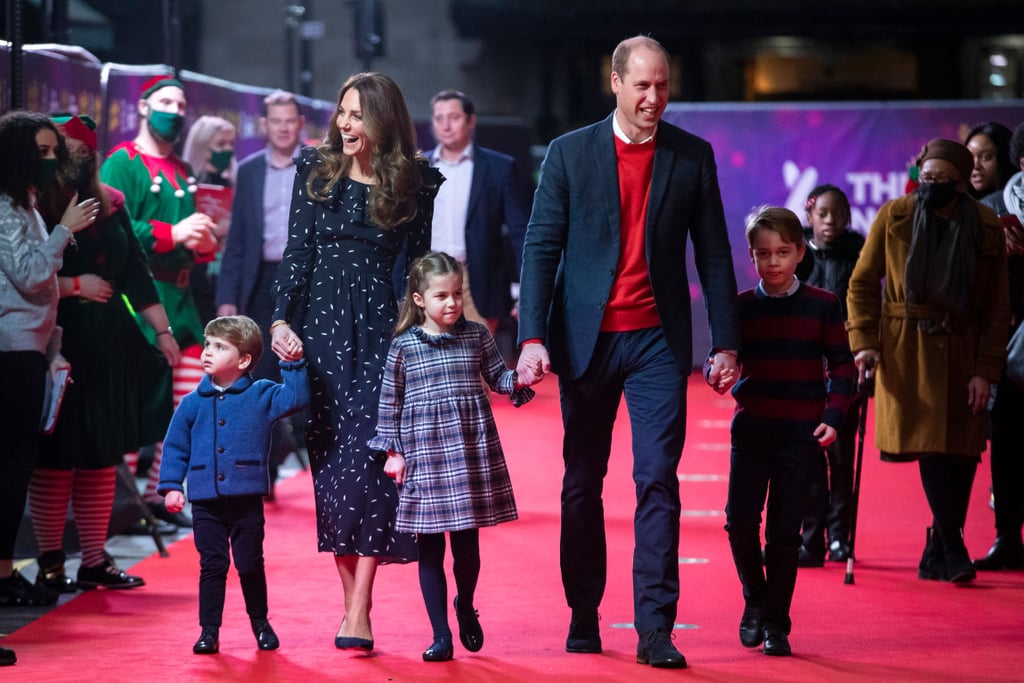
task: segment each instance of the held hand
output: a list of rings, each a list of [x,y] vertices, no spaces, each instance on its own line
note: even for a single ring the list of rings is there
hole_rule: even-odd
[[[179,491],[169,491],[165,497],[165,508],[172,514],[180,512],[184,509],[185,498],[183,493]]]
[[[880,362],[880,356],[877,349],[864,349],[857,352],[854,358],[855,364],[858,370],[858,386],[862,386],[874,376],[875,370]]]
[[[817,439],[820,446],[824,447],[828,446],[834,442],[837,436],[836,430],[832,427],[822,422],[816,429],[813,434]]]
[[[303,357],[303,343],[297,334],[287,324],[279,324],[273,331],[271,348],[280,359],[287,362],[299,360]]]
[[[161,352],[164,356],[169,366],[174,367],[180,363],[181,355],[180,347],[172,334],[162,334],[157,336],[157,345]]]
[[[68,227],[74,234],[92,224],[98,216],[101,206],[99,200],[95,198],[91,198],[78,202],[78,196],[77,191],[72,198],[59,223]]]
[[[973,413],[976,414],[987,408],[991,389],[990,383],[986,379],[976,376],[971,378],[968,384],[968,402],[971,407]]]
[[[91,301],[102,303],[107,303],[113,294],[113,287],[104,279],[94,274],[85,274],[79,277],[80,289],[79,297]]]
[[[737,358],[735,352],[725,351],[719,351],[714,355],[710,369],[706,378],[707,382],[717,393],[722,394],[726,393],[738,379]]]
[[[384,467],[384,471],[386,475],[394,479],[397,485],[401,486],[404,482],[406,467],[404,456],[400,453],[393,451],[389,451]]]
[[[48,369],[52,380],[56,380],[57,371],[64,369],[71,370],[71,365],[62,355],[57,353],[50,362]]]
[[[530,386],[543,380],[546,373],[550,372],[550,360],[548,352],[544,345],[539,343],[531,343],[523,346],[516,369],[519,380],[523,386]]]

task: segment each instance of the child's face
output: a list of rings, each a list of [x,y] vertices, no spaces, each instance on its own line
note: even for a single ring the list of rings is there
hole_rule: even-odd
[[[449,332],[462,315],[463,309],[462,278],[459,274],[430,275],[427,289],[421,293],[413,293],[413,302],[423,310],[426,319],[423,327],[429,331],[438,332]]]
[[[749,251],[758,273],[764,284],[764,290],[770,294],[779,294],[786,291],[792,284],[795,271],[805,252],[805,246],[784,241],[780,234],[768,228],[760,228],[754,234]]]
[[[814,205],[807,215],[812,230],[815,244],[819,246],[828,246],[835,242],[847,228],[850,220],[849,209],[840,195],[835,192],[826,192],[816,198]]]
[[[224,338],[213,336],[206,336],[201,360],[204,373],[209,374],[216,385],[223,387],[230,386],[248,370],[252,360],[249,354],[242,355],[236,345]]]

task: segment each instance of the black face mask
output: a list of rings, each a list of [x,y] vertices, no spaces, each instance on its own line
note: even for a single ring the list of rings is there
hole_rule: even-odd
[[[33,180],[33,186],[37,192],[42,193],[48,191],[56,182],[59,165],[58,159],[54,158],[43,158],[36,170],[36,174]]]
[[[942,183],[923,183],[917,189],[917,194],[924,206],[931,210],[939,209],[947,205],[957,195],[957,181],[950,181]]]
[[[75,189],[79,194],[83,196],[91,190],[91,182],[95,172],[95,158],[73,159],[64,175],[64,180],[67,184]]]

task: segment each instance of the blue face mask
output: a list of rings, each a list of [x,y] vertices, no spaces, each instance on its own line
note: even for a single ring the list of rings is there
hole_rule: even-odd
[[[173,142],[177,139],[184,125],[185,120],[183,115],[175,113],[151,110],[149,117],[149,125],[152,132],[162,139],[168,142]]]

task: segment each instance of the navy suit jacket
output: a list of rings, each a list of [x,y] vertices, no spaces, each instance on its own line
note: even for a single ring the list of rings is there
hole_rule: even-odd
[[[231,223],[222,259],[220,274],[217,280],[216,304],[235,304],[239,314],[249,314],[249,304],[258,280],[258,276],[263,257],[264,209],[263,205],[267,163],[267,150],[261,150],[247,157],[238,165],[231,217]]]
[[[473,303],[484,318],[498,318],[508,315],[512,308],[510,285],[517,277],[529,211],[527,197],[518,180],[514,159],[508,155],[474,145],[473,150],[473,173],[468,204],[465,231],[467,265],[470,275]],[[433,165],[435,158],[431,151],[429,157]],[[502,229],[507,226],[507,235]]]
[[[543,163],[524,246],[520,296],[519,340],[542,339],[549,350],[553,371],[567,379],[576,379],[586,371],[592,357],[618,265],[620,245],[620,204],[612,117],[557,138],[551,143]],[[645,233],[645,250],[656,307],[669,348],[681,369],[688,373],[693,368],[690,295],[686,260],[687,236],[694,244],[694,259],[703,289],[711,330],[713,348],[739,349],[739,329],[736,311],[736,283],[713,151],[708,142],[663,121],[658,125]]]

